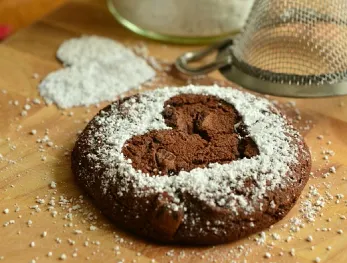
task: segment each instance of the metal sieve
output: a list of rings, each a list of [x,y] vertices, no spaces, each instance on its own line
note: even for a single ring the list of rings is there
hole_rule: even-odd
[[[244,87],[257,92],[281,96],[300,97],[315,97],[343,95],[347,94],[347,0],[256,0],[243,31],[232,39],[228,39],[197,52],[188,52],[179,57],[176,61],[176,67],[184,73],[192,75],[205,74],[218,69],[226,78]],[[218,52],[216,59],[213,63],[194,68],[188,63],[198,61],[214,51]]]

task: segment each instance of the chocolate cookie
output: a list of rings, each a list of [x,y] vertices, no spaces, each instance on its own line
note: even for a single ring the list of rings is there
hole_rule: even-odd
[[[72,169],[79,183],[95,200],[100,209],[117,224],[143,236],[163,242],[193,244],[216,244],[235,240],[256,232],[269,226],[283,218],[295,203],[307,181],[311,165],[310,154],[302,138],[272,104],[267,100],[233,89],[214,86],[189,86],[180,88],[167,88],[151,91],[115,102],[99,112],[88,125],[78,139],[72,154]]]

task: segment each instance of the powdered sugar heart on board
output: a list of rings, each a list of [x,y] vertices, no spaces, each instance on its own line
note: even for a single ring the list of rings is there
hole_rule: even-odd
[[[62,43],[57,52],[57,56],[64,64],[71,65],[88,63],[90,61],[98,61],[110,65],[114,63],[125,63],[129,60],[143,60],[138,57],[129,49],[125,47],[121,44],[111,39],[106,38],[97,36],[83,36],[79,38],[73,38]]]
[[[85,36],[68,40],[61,45],[57,52],[57,57],[68,67],[49,74],[40,84],[38,88],[40,93],[48,104],[55,103],[61,108],[67,108],[77,106],[86,106],[104,101],[110,101],[114,100],[116,96],[131,89],[136,88],[143,83],[151,79],[155,76],[155,71],[147,64],[145,60],[135,55],[131,50],[126,48],[116,41],[106,38],[95,36]]]
[[[242,207],[245,212],[252,212],[257,203],[262,199],[268,190],[272,191],[278,187],[287,185],[290,181],[290,166],[296,164],[299,150],[296,141],[298,137],[297,133],[278,112],[269,101],[237,90],[215,86],[189,86],[181,88],[165,88],[140,94],[138,97],[127,100],[121,106],[116,102],[111,105],[111,110],[103,112],[92,120],[89,128],[93,131],[88,133],[88,143],[92,153],[87,155],[97,166],[106,167],[102,175],[102,189],[105,195],[117,184],[125,192],[135,188],[135,194],[140,196],[165,192],[174,199],[171,205],[173,209],[184,208],[184,200],[180,200],[179,193],[185,191],[212,206],[226,207],[237,214],[236,204]],[[199,94],[215,96],[233,105],[242,117],[249,134],[258,146],[259,155],[248,159],[237,160],[227,164],[211,163],[207,168],[196,168],[189,172],[181,171],[177,176],[151,176],[133,168],[130,160],[126,159],[122,152],[123,147],[127,140],[136,135],[142,135],[152,130],[171,129],[165,123],[162,113],[165,100],[180,94]],[[243,195],[238,195],[233,190],[243,186],[245,182],[250,179],[256,182],[252,187],[247,198]],[[88,173],[83,176],[90,182],[95,181],[94,174]]]

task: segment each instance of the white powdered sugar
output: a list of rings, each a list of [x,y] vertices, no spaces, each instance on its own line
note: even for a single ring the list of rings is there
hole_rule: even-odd
[[[115,63],[126,63],[127,60],[138,59],[138,57],[129,49],[125,47],[121,44],[113,40],[104,37],[94,36],[83,36],[79,38],[73,38],[62,43],[57,52],[57,57],[65,64],[69,65],[82,64],[87,63],[91,61],[97,61],[102,62],[109,65]]]
[[[103,112],[92,120],[93,133],[89,134],[88,142],[91,147],[95,146],[95,154],[91,153],[87,156],[106,168],[102,180],[102,187],[105,195],[115,185],[122,185],[123,191],[127,191],[131,186],[136,189],[135,195],[141,196],[153,193],[160,193],[167,192],[173,199],[171,208],[184,207],[184,201],[179,198],[179,192],[187,191],[192,195],[212,206],[222,206],[237,214],[236,207],[240,207],[246,212],[252,212],[268,190],[272,190],[290,183],[290,166],[296,163],[299,150],[296,142],[297,134],[282,116],[273,107],[269,101],[234,89],[215,86],[188,86],[181,88],[165,88],[144,93],[123,103],[120,108],[117,103],[111,104],[111,111]],[[178,94],[199,94],[215,96],[233,105],[242,117],[249,134],[258,146],[259,154],[249,159],[240,159],[227,164],[211,163],[207,168],[197,168],[187,172],[182,170],[177,176],[150,176],[134,169],[131,164],[131,160],[127,160],[122,153],[122,149],[126,141],[136,135],[141,135],[153,130],[172,129],[165,124],[162,114],[165,101]],[[256,182],[251,188],[247,198],[243,195],[238,195],[233,189],[242,187],[247,179],[252,179]],[[85,174],[87,181],[94,181],[94,174]]]
[[[143,83],[155,76],[155,71],[141,58],[137,56],[130,50],[113,40],[101,37],[93,36],[85,36],[69,40],[63,43],[57,51],[57,57],[69,66],[60,70],[51,73],[40,83],[39,88],[40,93],[48,104],[55,103],[62,108],[67,108],[77,106],[86,106],[104,101],[110,101],[114,100],[116,96],[131,89],[136,88]]]
[[[225,35],[236,30],[240,30],[244,25],[255,0],[172,0],[168,1],[146,0],[112,0],[108,3],[113,6],[121,16],[133,24],[143,29],[157,33],[167,35],[185,37],[207,37]]]
[[[98,103],[102,101],[110,101],[114,100],[116,96],[133,88],[144,82],[145,77],[142,74],[142,65],[138,64],[132,65],[131,71],[125,64],[117,64],[107,67],[100,63],[94,61],[84,65],[76,65],[72,67],[65,68],[49,74],[40,85],[40,93],[48,104],[55,103],[62,108],[68,108],[76,106],[85,106]]]

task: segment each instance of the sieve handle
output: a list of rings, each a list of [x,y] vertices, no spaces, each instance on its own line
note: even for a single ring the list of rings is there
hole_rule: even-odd
[[[212,53],[226,46],[233,44],[233,39],[229,38],[222,41],[212,45],[205,49],[194,52],[187,52],[182,55],[178,57],[175,63],[176,68],[183,73],[190,75],[199,75],[206,74],[221,68],[228,65],[232,65],[232,60],[231,56],[226,56],[211,63],[198,67],[193,67],[189,66],[189,63],[198,61],[202,59]]]

